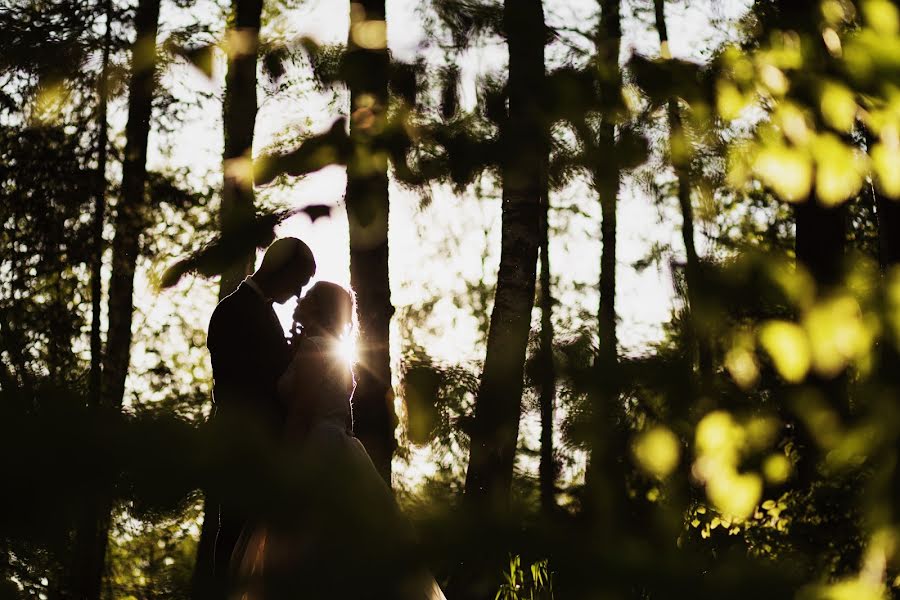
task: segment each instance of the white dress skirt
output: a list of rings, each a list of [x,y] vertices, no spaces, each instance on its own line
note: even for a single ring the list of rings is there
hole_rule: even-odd
[[[355,384],[351,368],[325,337],[305,338],[278,384],[278,394],[286,409],[285,444],[290,463],[304,473],[297,497],[277,504],[288,509],[269,516],[267,524],[245,532],[248,539],[231,561],[237,584],[232,597],[241,600],[310,599],[445,600],[443,592],[424,566],[417,561],[413,530],[398,508],[390,488],[381,477],[360,441],[350,434],[351,400]]]

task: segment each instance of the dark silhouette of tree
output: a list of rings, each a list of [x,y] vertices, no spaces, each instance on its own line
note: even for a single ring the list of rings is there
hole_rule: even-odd
[[[100,79],[98,83],[98,112],[97,116],[98,128],[96,145],[97,153],[95,202],[93,220],[94,253],[91,264],[91,366],[89,386],[89,397],[91,405],[100,406],[102,363],[101,312],[103,286],[102,281],[102,259],[106,247],[103,235],[103,229],[106,221],[107,193],[107,177],[106,173],[109,139],[108,126],[109,74],[110,55],[112,43],[112,0],[102,0],[105,25],[102,50]]]
[[[93,409],[99,409],[101,400],[103,349],[101,336],[102,276],[103,255],[106,247],[103,232],[106,221],[107,195],[108,118],[110,52],[112,44],[112,4],[110,0],[103,0],[102,7],[105,22],[102,46],[102,62],[97,89],[98,99],[97,120],[95,196],[92,227],[93,245],[90,278],[91,302],[91,328],[90,339],[91,357],[89,378],[88,403]],[[85,598],[99,598],[102,566],[106,557],[100,552],[105,552],[106,544],[101,538],[107,535],[106,521],[97,513],[97,503],[89,503],[82,512],[81,519],[75,532],[73,558],[71,562],[72,576],[72,593],[83,594]]]
[[[390,323],[394,310],[391,304],[388,255],[389,199],[388,195],[387,154],[376,142],[386,126],[389,72],[384,0],[366,0],[350,3],[351,19],[347,49],[344,59],[346,77],[350,93],[350,138],[353,150],[347,164],[347,190],[345,199],[349,224],[351,285],[356,294],[359,325],[357,388],[354,397],[354,432],[366,448],[382,476],[390,483],[391,461],[396,444],[394,433],[396,418],[394,413],[390,361]]]
[[[156,43],[160,6],[160,0],[140,0],[135,15],[135,40],[132,46],[125,152],[122,165],[122,192],[116,207],[115,235],[112,247],[112,269],[110,279],[108,305],[109,325],[102,372],[101,406],[107,410],[119,410],[122,405],[131,352],[134,279],[141,237],[147,221],[148,210],[146,189],[147,177],[146,165],[148,140],[151,124],[152,103],[156,82]],[[97,510],[94,519],[97,523],[95,542],[83,559],[74,593],[79,597],[99,600],[110,524],[111,498],[101,492],[96,494]]]
[[[500,125],[502,204],[502,235],[500,264],[482,377],[476,400],[465,495],[473,502],[503,512],[507,505],[513,470],[521,409],[524,359],[534,301],[537,257],[540,237],[542,174],[546,149],[546,133],[540,95],[544,80],[544,52],[545,30],[541,0],[514,1],[508,0],[504,4],[503,22],[509,53],[507,92],[508,111]]]
[[[602,247],[600,261],[598,323],[598,351],[594,361],[594,380],[596,387],[592,394],[591,451],[586,479],[587,502],[586,511],[608,527],[612,522],[610,518],[615,512],[623,482],[613,439],[615,424],[619,420],[618,343],[616,304],[617,262],[617,209],[621,175],[616,148],[616,129],[615,114],[601,115],[596,135],[586,124],[582,138],[587,140],[588,162],[593,187],[598,193],[601,210],[601,233]],[[605,88],[615,93],[620,90],[622,78],[619,62],[621,39],[620,0],[603,0],[598,3],[600,15],[595,37],[595,69],[609,85]],[[610,106],[616,105],[607,99]]]
[[[703,327],[698,324],[701,320],[699,296],[701,290],[700,271],[700,262],[695,245],[694,222],[694,213],[692,201],[689,142],[681,114],[678,97],[670,97],[666,104],[666,110],[669,132],[669,156],[676,173],[678,202],[682,218],[681,236],[685,251],[685,262],[684,273],[687,303],[687,332],[690,347],[697,347],[690,352],[695,355],[698,372],[701,381],[708,385],[712,368],[712,352],[707,335]],[[669,37],[665,14],[665,0],[654,0],[655,23],[661,47],[661,54],[664,59],[672,59],[669,47]]]
[[[539,253],[540,259],[539,302],[541,314],[538,355],[538,374],[540,420],[541,424],[540,446],[539,483],[542,510],[549,514],[558,509],[555,497],[558,468],[554,453],[554,420],[556,397],[556,371],[553,352],[554,343],[553,314],[554,299],[552,292],[551,265],[549,253],[550,228],[549,223],[550,205],[549,180],[548,176],[549,166],[545,161],[543,175],[541,197],[542,209],[540,227],[540,242]]]
[[[141,0],[135,14],[135,39],[132,49],[125,151],[122,170],[122,195],[116,207],[111,277],[109,291],[109,332],[104,359],[102,403],[106,408],[117,408],[121,406],[130,356],[134,277],[140,242],[149,210],[145,186],[147,182],[146,159],[156,73],[156,43],[160,5],[160,0]]]
[[[2,160],[8,171],[1,175],[5,192],[3,222],[13,233],[2,241],[5,281],[12,286],[4,300],[2,342],[7,359],[0,369],[1,408],[6,416],[39,415],[68,404],[71,411],[98,404],[101,353],[100,324],[102,235],[106,190],[105,167],[108,138],[105,122],[109,88],[110,54],[118,47],[111,30],[115,15],[111,4],[58,2],[45,5],[22,3],[3,13],[3,29],[8,33],[2,52],[4,120],[17,125],[3,127]],[[70,515],[41,532],[35,531],[34,542],[4,538],[4,549],[12,553],[3,558],[12,570],[31,562],[30,554],[44,557],[33,564],[46,573],[46,591],[57,596],[74,597],[92,588],[82,574],[94,565],[97,535],[96,507],[86,495],[72,500]],[[88,301],[92,306],[89,361],[72,351],[86,317]],[[86,62],[93,51],[100,55],[100,71]],[[25,576],[21,585],[41,584]],[[90,272],[90,287],[81,276]],[[81,218],[91,214],[91,224]]]
[[[900,263],[900,203],[887,197],[872,184],[871,183],[869,191],[875,199],[879,246],[879,251],[878,255],[881,268],[886,271]]]
[[[845,205],[834,207],[824,206],[814,194],[795,207],[796,233],[796,255],[798,263],[807,269],[818,284],[825,287],[836,285],[840,280],[847,224]]]
[[[263,4],[262,0],[234,0],[225,39],[228,62],[223,103],[223,119],[224,141],[223,162],[224,170],[220,224],[222,231],[226,235],[252,220],[254,213],[254,199],[252,175],[252,150],[257,108],[257,57],[259,46],[259,33]],[[251,252],[239,258],[222,273],[219,292],[220,299],[230,294],[244,278],[252,272],[255,260],[255,253]]]

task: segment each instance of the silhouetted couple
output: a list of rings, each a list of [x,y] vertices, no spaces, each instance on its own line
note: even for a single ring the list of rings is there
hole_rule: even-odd
[[[355,302],[352,292],[334,283],[318,281],[299,300],[294,315],[294,334],[289,342],[271,305],[297,297],[315,273],[316,265],[311,249],[297,238],[282,238],[270,245],[258,270],[218,304],[209,324],[208,343],[213,366],[215,421],[231,425],[227,432],[272,441],[273,462],[260,461],[259,470],[277,464],[282,471],[272,475],[294,485],[282,485],[280,498],[254,498],[255,489],[244,490],[242,500],[233,494],[219,506],[214,561],[217,599],[328,598],[417,599],[444,598],[433,578],[412,560],[413,540],[409,525],[398,510],[389,486],[383,481],[361,443],[352,434],[351,400],[356,384],[345,348],[354,333]],[[217,518],[208,506],[206,518]]]

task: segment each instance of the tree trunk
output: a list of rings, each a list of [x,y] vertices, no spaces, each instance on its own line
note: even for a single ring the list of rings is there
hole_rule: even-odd
[[[225,235],[246,225],[254,216],[254,195],[252,178],[248,177],[252,151],[257,110],[257,69],[259,38],[263,0],[234,0],[226,34],[228,62],[223,103],[223,130],[224,134],[222,203],[220,213],[220,229]],[[219,503],[207,493],[204,504],[204,515],[191,584],[191,594],[194,599],[210,598],[215,593],[214,552],[218,527]],[[255,262],[255,251],[251,252],[226,268],[221,277],[218,298],[223,299],[234,291],[243,279],[252,272]]]
[[[136,40],[132,48],[132,74],[129,86],[128,116],[121,197],[117,207],[108,305],[109,327],[102,368],[101,408],[117,411],[122,405],[125,381],[130,359],[131,331],[133,304],[133,283],[140,238],[146,217],[145,192],[147,146],[155,81],[156,45],[160,0],[140,0],[135,17]],[[84,544],[94,547],[81,560],[81,568],[73,591],[78,599],[100,599],[112,504],[109,490],[98,490],[89,501],[95,504],[97,513],[85,520],[84,529],[91,534]]]
[[[471,448],[465,490],[467,498],[494,511],[505,512],[508,504],[517,442],[523,384],[523,369],[535,292],[536,265],[540,235],[542,175],[546,149],[546,133],[540,109],[539,91],[543,87],[545,30],[543,8],[540,0],[506,0],[504,4],[504,25],[509,51],[508,88],[508,113],[500,133],[504,149],[501,167],[502,187],[502,235],[500,264],[481,383],[476,399],[474,424],[471,434]]]
[[[822,298],[840,282],[841,270],[846,231],[846,204],[836,207],[826,207],[820,204],[814,192],[802,203],[795,206],[796,231],[795,250],[797,266],[805,268],[815,280],[817,298]],[[846,372],[829,379],[812,371],[807,377],[804,385],[816,391],[841,418],[850,418],[848,391],[849,378]],[[816,460],[804,459],[796,465],[798,485],[810,485],[819,477]],[[802,448],[814,448],[815,442],[805,428],[797,427],[797,445]]]
[[[704,387],[708,384],[712,373],[712,352],[708,337],[698,323],[700,280],[700,265],[695,245],[694,232],[694,225],[689,166],[689,158],[676,151],[678,137],[683,135],[683,126],[679,107],[676,98],[671,98],[667,104],[667,113],[670,141],[670,155],[677,179],[677,193],[679,205],[683,220],[681,233],[686,256],[685,273],[685,281],[687,292],[687,331],[689,348],[696,356],[698,374]],[[656,26],[661,46],[661,54],[663,58],[671,58],[663,0],[654,0]]]
[[[147,149],[156,72],[156,42],[160,0],[141,0],[138,5],[135,20],[136,40],[132,49],[132,76],[129,86],[128,119],[126,127],[126,144],[122,169],[122,196],[117,206],[108,304],[109,324],[107,347],[103,363],[102,403],[107,408],[119,408],[123,400],[125,381],[130,361],[130,349],[132,337],[133,289],[137,257],[140,249],[140,238],[147,220],[147,211],[145,190]]]
[[[874,188],[878,226],[879,246],[879,262],[882,270],[886,271],[900,263],[900,202],[886,197]]]
[[[795,209],[796,227],[796,244],[795,249],[797,262],[808,270],[817,284],[819,295],[826,289],[839,283],[845,242],[846,222],[846,206],[824,207],[813,193],[805,202],[797,205]]]
[[[106,216],[106,193],[107,187],[106,170],[108,151],[108,72],[111,37],[112,0],[103,0],[106,23],[103,44],[101,73],[98,88],[99,101],[98,106],[98,128],[95,208],[93,218],[93,250],[91,268],[91,289],[92,315],[90,340],[91,356],[89,383],[89,403],[93,408],[100,405],[102,362],[101,316],[102,290],[102,260],[105,247],[103,232]]]
[[[614,435],[619,412],[618,355],[618,343],[616,309],[617,227],[617,199],[620,187],[620,169],[615,159],[615,121],[605,116],[600,124],[595,145],[592,149],[593,185],[598,194],[601,208],[601,229],[602,247],[600,263],[598,322],[598,353],[594,365],[596,389],[592,402],[593,437],[586,476],[587,500],[586,511],[604,530],[612,526],[613,516],[619,512],[619,496],[624,494],[625,482],[617,475],[621,469],[615,450]],[[600,20],[596,36],[597,68],[611,73],[616,82],[621,82],[619,59],[621,39],[620,0],[599,0]]]
[[[549,252],[549,186],[547,176],[549,156],[545,152],[544,173],[541,194],[542,208],[540,248],[540,298],[541,320],[539,359],[539,383],[540,395],[539,400],[541,425],[539,479],[541,506],[546,515],[555,512],[557,506],[555,498],[556,478],[557,472],[553,447],[554,407],[556,396],[556,372],[554,363],[553,348],[554,333],[552,319],[553,299],[552,295]]]
[[[874,198],[878,235],[878,259],[882,272],[886,272],[900,263],[900,202],[885,197],[874,184],[870,184],[870,191]],[[867,148],[870,152],[876,141],[875,137],[868,130],[864,129]]]
[[[394,431],[397,422],[393,406],[394,397],[391,380],[390,351],[390,323],[394,310],[391,301],[389,276],[388,245],[389,197],[386,158],[375,151],[374,142],[385,120],[388,97],[388,58],[384,0],[350,2],[351,17],[346,64],[350,91],[351,113],[350,137],[355,149],[348,163],[346,201],[349,229],[351,285],[356,293],[359,324],[359,363],[357,371],[358,384],[353,399],[354,431],[366,448],[379,472],[390,484],[392,455],[396,446]]]
[[[228,70],[226,76],[223,109],[224,146],[223,159],[223,186],[220,224],[223,234],[238,230],[252,219],[254,214],[254,196],[252,178],[249,177],[257,107],[257,57],[263,0],[234,0],[230,22],[226,34],[226,43],[228,54]],[[224,271],[220,279],[219,300],[233,292],[244,278],[252,272],[255,261],[255,252],[251,251]]]
[[[103,232],[106,216],[106,193],[107,189],[106,170],[108,151],[108,73],[111,39],[112,0],[103,0],[105,19],[101,72],[98,84],[98,126],[95,204],[92,227],[93,241],[93,252],[91,258],[91,298],[92,308],[90,341],[91,353],[88,398],[88,405],[93,409],[100,408],[102,361],[101,316],[102,290],[102,260],[105,247]],[[99,598],[108,532],[108,515],[107,504],[102,498],[83,498],[83,506],[74,533],[72,558],[67,566],[71,570],[66,587],[72,591],[74,597]]]

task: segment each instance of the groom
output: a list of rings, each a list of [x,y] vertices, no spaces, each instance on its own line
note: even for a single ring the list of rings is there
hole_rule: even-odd
[[[316,264],[310,248],[301,240],[294,238],[280,238],[269,246],[258,270],[242,282],[236,290],[217,305],[210,320],[207,343],[211,356],[214,381],[213,397],[215,421],[221,424],[238,425],[250,435],[257,432],[273,439],[281,433],[285,416],[276,396],[277,381],[290,362],[291,354],[283,329],[272,307],[273,301],[281,304],[298,294],[316,272]],[[207,515],[219,519],[213,559],[214,599],[225,599],[229,562],[248,516],[224,503],[215,513],[215,505],[207,507]]]

